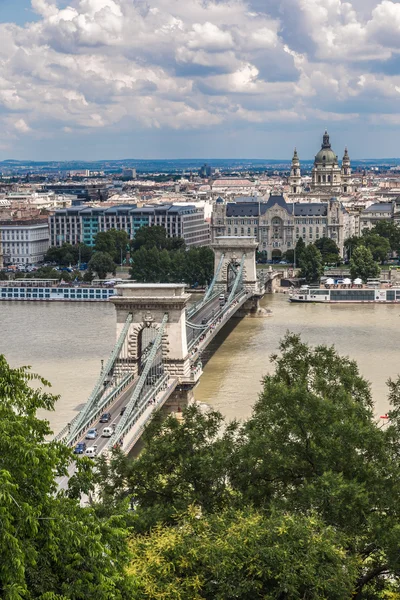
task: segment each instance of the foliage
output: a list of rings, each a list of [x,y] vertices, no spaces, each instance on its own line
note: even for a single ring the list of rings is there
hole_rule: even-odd
[[[8,277],[6,272],[2,270],[0,270],[0,281],[4,281],[8,280]]]
[[[127,249],[129,246],[129,235],[123,230],[117,230],[113,228],[105,232],[100,232],[96,234],[94,248],[95,252],[108,253],[112,258],[116,264],[120,264],[125,258]]]
[[[368,232],[369,233],[364,233],[362,240],[362,245],[365,245],[365,247],[370,249],[373,257],[373,260],[377,262],[384,263],[387,259],[391,249],[389,240],[377,234]]]
[[[288,249],[284,254],[284,259],[289,263],[294,264],[294,249]]]
[[[294,257],[294,262],[297,264],[294,266],[298,267],[300,264],[301,259],[306,247],[305,243],[302,237],[300,237],[297,241],[295,248]]]
[[[322,258],[321,252],[312,244],[310,244],[302,251],[298,260],[298,264],[301,269],[300,276],[306,280],[306,283],[314,283],[319,282],[320,278],[323,273],[323,269]]]
[[[144,247],[147,249],[155,248],[159,250],[175,250],[184,248],[185,244],[183,239],[179,237],[171,238],[167,238],[167,233],[165,228],[161,226],[143,226],[136,232],[135,237],[131,244],[133,251],[138,250]]]
[[[65,243],[60,247],[50,247],[45,256],[45,262],[53,262],[61,266],[68,266],[71,264],[76,264],[80,261],[86,263],[89,261],[92,255],[92,250],[89,246],[82,244],[73,245]]]
[[[352,591],[342,592],[342,599],[367,600],[383,597],[384,592],[400,593],[400,506],[398,502],[400,490],[400,379],[389,383],[390,398],[389,425],[383,428],[375,420],[369,384],[360,376],[356,363],[337,354],[333,347],[320,346],[311,348],[296,335],[288,334],[280,344],[280,354],[273,357],[274,373],[264,378],[263,390],[250,418],[242,424],[234,423],[225,427],[221,416],[214,412],[205,414],[194,405],[183,411],[183,422],[171,416],[163,423],[153,422],[146,433],[144,450],[134,462],[116,452],[110,465],[103,465],[100,476],[104,510],[114,510],[129,497],[134,503],[133,529],[147,533],[159,522],[184,531],[187,518],[176,517],[194,506],[199,509],[208,531],[212,533],[216,517],[224,515],[226,531],[230,531],[229,510],[245,514],[249,506],[259,517],[284,519],[296,515],[296,520],[314,515],[324,532],[335,532],[333,539],[336,548],[346,548],[340,573],[345,566],[354,573]],[[164,585],[169,576],[172,591],[176,583],[173,573],[166,575],[168,557],[174,556],[175,569],[181,557],[188,569],[187,576],[191,578],[191,559],[198,553],[208,556],[199,538],[193,537],[185,555],[179,555],[184,543],[175,529],[159,530],[154,539],[156,553],[159,542],[175,539],[178,550],[171,541],[170,554],[160,556],[159,573],[154,563],[143,565],[143,552],[150,552],[151,542],[132,542],[137,555],[133,567],[136,576],[142,568],[144,578],[159,574],[160,578],[154,585]],[[205,560],[202,568],[205,579],[222,582]],[[243,534],[235,544],[237,560],[248,538]],[[199,592],[199,598],[224,597],[225,590],[218,596]],[[286,598],[305,597],[264,595],[259,597]],[[223,547],[223,540],[216,537],[215,548]],[[245,578],[244,572],[237,565],[237,572]],[[248,597],[257,597],[252,590]]]
[[[99,251],[94,253],[88,265],[88,271],[96,273],[99,279],[105,279],[108,273],[115,274],[116,270],[116,265],[109,253]]]
[[[340,251],[336,243],[333,239],[326,237],[321,237],[320,239],[316,240],[314,244],[317,249],[321,252],[322,258],[324,264],[333,264],[337,265],[341,262]]]
[[[354,235],[344,240],[344,247],[346,251],[347,257],[350,261],[353,252],[358,246],[363,245],[363,239],[358,236]]]
[[[131,275],[132,279],[143,282],[166,283],[171,282],[184,282],[191,286],[198,285],[204,286],[211,281],[213,275],[214,261],[214,256],[212,250],[207,247],[191,248],[187,251],[179,250],[171,250],[169,251],[165,248],[161,250],[155,246],[147,248],[144,244],[139,249],[134,252],[131,260],[132,264],[131,271]]]
[[[400,227],[396,224],[391,221],[383,221],[378,221],[372,228],[368,233],[378,235],[388,240],[390,245],[391,250],[400,253]]]
[[[40,599],[77,600],[94,598],[122,600],[130,598],[129,581],[124,571],[127,558],[126,533],[117,518],[100,520],[92,509],[81,508],[77,500],[67,498],[58,488],[56,477],[66,474],[72,452],[60,443],[46,443],[46,439],[51,433],[48,422],[37,417],[37,410],[52,410],[57,398],[47,391],[48,383],[25,368],[11,369],[4,357],[0,357],[0,547],[2,559],[0,563],[1,599],[6,600]]]
[[[282,598],[318,600],[325,598],[341,600],[351,597],[355,566],[346,552],[333,528],[327,528],[317,517],[272,513],[269,517],[248,508],[242,511],[226,511],[206,516],[193,507],[174,527],[157,526],[149,536],[141,536],[132,540],[133,557],[129,571],[134,576],[135,588],[133,599],[160,598],[167,600],[184,600],[277,599]]]
[[[350,273],[352,279],[361,278],[364,283],[370,278],[375,278],[379,276],[380,270],[378,264],[374,260],[371,250],[363,245],[356,247],[352,254],[350,262]]]

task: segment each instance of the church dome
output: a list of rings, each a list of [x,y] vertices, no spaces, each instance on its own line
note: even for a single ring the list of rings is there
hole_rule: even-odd
[[[328,164],[333,164],[337,163],[337,159],[338,160],[336,155],[332,149],[321,149],[317,154],[315,157],[315,162],[317,163]]]
[[[323,141],[321,146],[321,150],[319,151],[315,157],[315,164],[329,165],[336,164],[338,160],[337,156],[331,148],[331,145],[329,139],[329,135],[326,130],[323,136]]]

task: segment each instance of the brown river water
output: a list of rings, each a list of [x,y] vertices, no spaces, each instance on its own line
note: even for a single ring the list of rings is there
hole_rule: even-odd
[[[277,350],[279,341],[287,330],[301,334],[304,340],[312,344],[334,344],[340,353],[348,355],[358,362],[361,372],[371,383],[378,416],[385,413],[388,407],[385,381],[400,373],[400,305],[336,305],[290,304],[285,295],[276,294],[265,297],[262,304],[273,312],[269,318],[232,320],[212,343],[202,377],[195,391],[195,399],[219,410],[229,419],[248,417],[259,392],[263,375],[271,371],[270,355]],[[69,303],[1,302],[0,307],[0,354],[4,354],[12,366],[31,365],[33,370],[52,382],[54,393],[61,395],[54,413],[47,415],[55,432],[61,429],[72,417],[89,395],[100,371],[101,359],[107,359],[115,341],[115,315],[113,305],[106,303]]]

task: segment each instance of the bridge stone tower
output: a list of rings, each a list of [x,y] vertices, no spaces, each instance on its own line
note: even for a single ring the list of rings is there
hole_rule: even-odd
[[[136,375],[140,372],[144,333],[147,333],[147,340],[151,340],[151,329],[156,335],[165,314],[169,314],[165,328],[162,341],[162,359],[165,369],[173,376],[177,377],[182,381],[190,378],[190,363],[188,353],[186,330],[186,307],[190,296],[185,293],[185,286],[181,284],[155,284],[133,283],[129,282],[116,286],[117,295],[111,298],[115,306],[117,314],[117,338],[120,334],[130,312],[133,317],[128,333],[122,360],[127,362]]]
[[[217,275],[216,284],[220,289],[226,289],[229,275],[229,270],[231,265],[240,263],[243,255],[245,254],[243,273],[243,284],[246,289],[256,292],[258,284],[256,270],[256,250],[258,246],[258,242],[252,237],[217,237],[212,245],[215,255],[215,267],[214,272],[217,274],[221,259],[223,260],[222,265]]]

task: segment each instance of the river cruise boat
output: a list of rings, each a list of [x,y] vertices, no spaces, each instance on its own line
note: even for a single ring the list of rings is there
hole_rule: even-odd
[[[400,288],[362,288],[364,287],[343,289],[331,288],[315,288],[305,286],[290,293],[289,300],[291,302],[324,303],[400,303]]]
[[[7,301],[79,301],[92,302],[107,301],[116,293],[113,285],[99,284],[101,285],[81,284],[61,284],[56,280],[19,280],[14,281],[0,281],[0,300]]]

